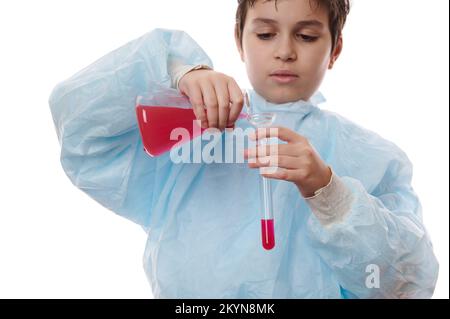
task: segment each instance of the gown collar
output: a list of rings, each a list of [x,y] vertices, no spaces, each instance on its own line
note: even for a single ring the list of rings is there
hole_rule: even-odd
[[[308,114],[316,108],[318,108],[318,105],[326,101],[325,97],[318,91],[307,101],[302,100],[298,100],[298,101],[279,104],[272,103],[267,101],[254,90],[249,88],[247,91],[249,99],[250,104],[253,112],[279,112],[296,113],[303,116]]]

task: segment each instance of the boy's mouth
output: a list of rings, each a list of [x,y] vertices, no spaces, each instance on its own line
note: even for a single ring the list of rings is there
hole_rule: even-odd
[[[298,78],[298,76],[280,75],[272,75],[270,76],[275,82],[279,83],[284,84],[293,82],[297,80]]]
[[[290,83],[298,79],[298,75],[291,71],[287,70],[276,70],[270,74],[270,77],[275,81],[279,83],[285,84],[286,83]]]
[[[274,76],[292,76],[299,77],[295,73],[289,70],[277,70],[273,72],[269,75]]]

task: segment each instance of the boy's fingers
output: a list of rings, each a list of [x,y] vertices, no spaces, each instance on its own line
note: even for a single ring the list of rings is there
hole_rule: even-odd
[[[217,128],[218,126],[218,103],[215,90],[211,82],[205,82],[201,87],[203,99],[204,102],[206,107],[206,113],[208,121],[209,127],[210,128]]]
[[[189,99],[191,104],[193,108],[194,113],[197,119],[201,121],[201,125],[203,129],[208,127],[208,122],[205,109],[201,90],[199,86],[194,86],[189,89]]]
[[[277,155],[279,154],[279,148],[280,144],[270,144],[272,145],[263,146],[259,146],[255,148],[251,148],[244,150],[244,157],[249,159],[252,158]]]
[[[258,156],[273,155],[295,156],[300,156],[301,154],[300,150],[296,147],[292,147],[292,145],[286,144],[270,144],[268,145],[258,146],[254,148],[249,148],[244,151],[244,158],[253,158]]]
[[[259,158],[255,161],[250,162],[249,165],[250,168],[271,167],[275,167],[289,169],[299,169],[301,164],[298,158],[290,156],[281,156],[275,155],[273,156],[266,156]]]
[[[222,81],[219,81],[215,86],[215,90],[218,102],[218,108],[219,120],[218,127],[221,131],[224,130],[227,125],[229,113],[230,105],[229,107],[230,101],[228,89],[226,82]]]
[[[271,179],[283,180],[290,181],[294,181],[295,174],[295,170],[280,168],[276,168],[275,170],[271,168],[270,167],[268,171],[263,168],[261,168],[260,171],[261,176]]]
[[[280,139],[289,143],[299,143],[305,140],[305,138],[297,133],[287,128],[283,127],[272,127],[268,128],[258,128],[255,133],[250,134],[250,139],[257,140],[265,138],[276,137]]]
[[[231,106],[229,115],[228,120],[228,125],[232,125],[237,120],[239,115],[241,112],[244,103],[242,91],[234,80],[235,79],[231,79],[228,83],[228,88],[231,101]]]

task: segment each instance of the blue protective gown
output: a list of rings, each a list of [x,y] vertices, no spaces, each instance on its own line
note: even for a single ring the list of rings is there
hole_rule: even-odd
[[[252,90],[253,107],[260,111],[277,111],[276,125],[285,126],[308,138],[323,160],[329,165],[351,191],[354,199],[345,219],[328,227],[322,226],[294,185],[289,182],[272,180],[275,219],[276,247],[268,252],[261,247],[258,170],[248,168],[247,164],[174,164],[167,153],[154,159],[144,152],[137,124],[134,105],[136,96],[145,93],[155,83],[169,88],[171,80],[167,68],[168,57],[174,57],[189,65],[206,64],[212,67],[212,62],[201,48],[183,31],[156,29],[110,53],[57,86],[52,93],[49,101],[61,148],[61,163],[70,180],[79,188],[108,209],[143,226],[149,235],[143,261],[155,298],[426,298],[432,295],[437,278],[438,266],[429,237],[422,223],[420,202],[411,186],[412,166],[405,153],[392,143],[336,114],[317,108],[321,97],[318,93],[308,102],[301,101],[279,105],[267,103]],[[366,284],[374,265],[379,269],[379,288]],[[245,121],[239,120],[236,126],[246,127]]]

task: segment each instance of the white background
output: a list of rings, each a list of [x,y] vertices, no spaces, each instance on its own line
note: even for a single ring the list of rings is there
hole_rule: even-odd
[[[147,298],[153,296],[141,265],[146,238],[140,227],[106,210],[72,185],[59,164],[59,147],[47,101],[52,88],[58,83],[112,50],[156,27],[184,29],[209,53],[217,70],[233,76],[243,88],[248,86],[245,70],[236,51],[233,38],[233,28],[236,0],[203,0],[51,1],[47,0],[33,1],[0,1],[0,137],[1,141],[0,246],[0,298]],[[434,298],[449,298],[449,269],[448,140],[448,66],[449,57],[448,44],[448,0],[355,0],[344,34],[346,47],[334,70],[329,73],[322,89],[329,102],[322,107],[337,112],[395,142],[408,154],[415,167],[413,185],[423,204],[424,222],[431,236],[440,265],[440,274]]]

